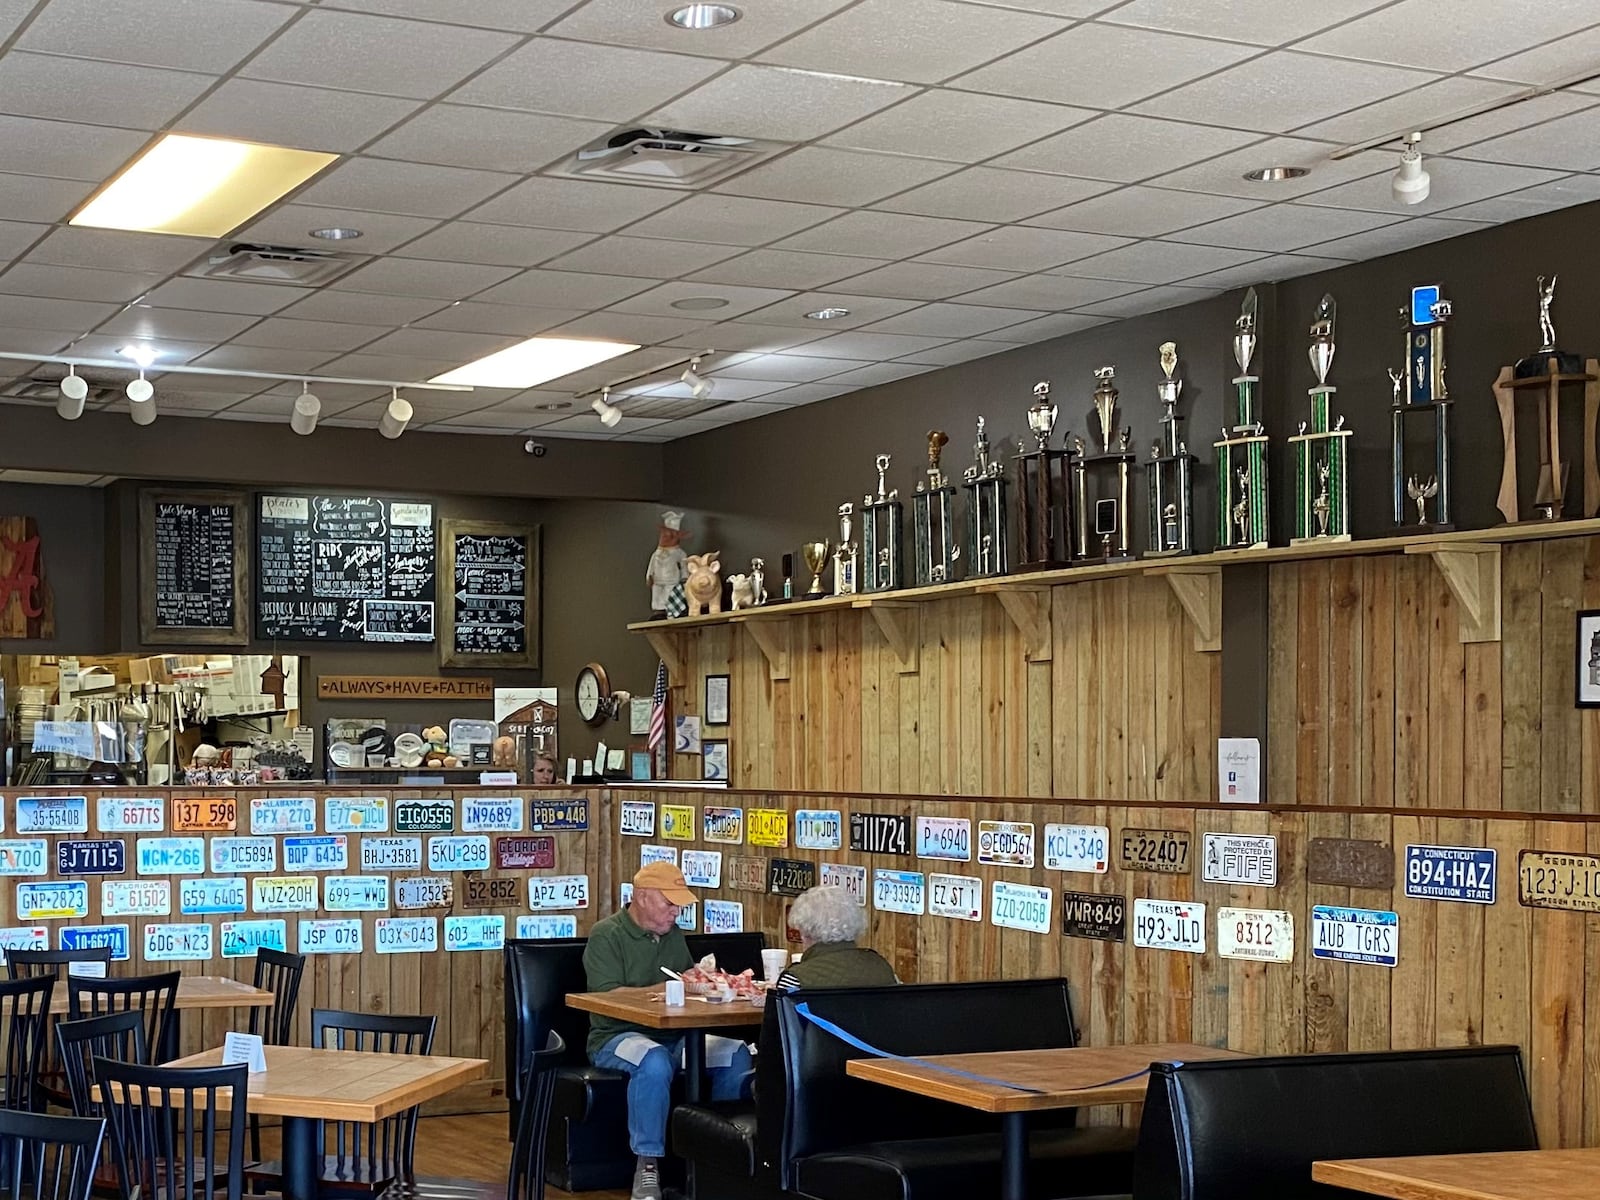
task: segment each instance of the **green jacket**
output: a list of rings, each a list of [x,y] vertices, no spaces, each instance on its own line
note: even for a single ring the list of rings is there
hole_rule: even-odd
[[[590,932],[583,959],[589,991],[607,991],[622,987],[660,986],[666,982],[661,966],[680,972],[692,967],[693,961],[681,929],[675,927],[666,934],[658,936],[641,928],[624,909],[596,923]],[[669,1031],[653,1030],[611,1017],[591,1013],[587,1049],[591,1057],[609,1040],[621,1033],[636,1032],[657,1041],[668,1041],[679,1035]]]
[[[852,987],[893,985],[899,982],[890,964],[875,951],[857,946],[854,942],[816,943],[806,950],[801,960],[783,972],[776,985],[779,990],[793,990],[804,987]]]

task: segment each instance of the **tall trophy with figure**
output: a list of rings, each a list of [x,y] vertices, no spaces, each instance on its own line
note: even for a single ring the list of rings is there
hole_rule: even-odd
[[[1258,414],[1259,377],[1251,372],[1251,364],[1258,342],[1258,297],[1253,287],[1247,291],[1234,327],[1233,352],[1240,374],[1233,379],[1236,399],[1233,424],[1224,424],[1221,439],[1213,444],[1217,455],[1218,545],[1222,549],[1259,548],[1268,545],[1268,439]]]
[[[1021,570],[1038,570],[1068,566],[1074,557],[1073,545],[1075,526],[1071,493],[1072,464],[1076,456],[1073,450],[1054,448],[1050,445],[1059,410],[1051,398],[1051,384],[1041,380],[1033,389],[1035,401],[1027,413],[1029,430],[1036,442],[1036,449],[1015,455],[1018,484],[1019,566]]]
[[[1189,453],[1180,432],[1181,418],[1175,410],[1182,391],[1182,380],[1173,378],[1178,362],[1176,343],[1168,341],[1158,347],[1159,360],[1164,377],[1158,384],[1158,395],[1163,408],[1161,419],[1161,437],[1153,446],[1147,469],[1149,508],[1149,541],[1146,556],[1159,557],[1193,553],[1192,499],[1194,456]]]
[[[1293,543],[1350,540],[1348,481],[1348,447],[1352,431],[1345,428],[1343,415],[1330,423],[1331,399],[1338,389],[1327,382],[1334,356],[1337,306],[1331,295],[1325,294],[1317,305],[1310,331],[1309,357],[1316,381],[1310,389],[1310,419],[1302,422],[1298,432],[1288,438],[1293,456],[1296,505]]]
[[[1131,427],[1117,428],[1117,392],[1114,366],[1095,368],[1094,412],[1100,429],[1101,452],[1076,456],[1072,463],[1077,530],[1077,555],[1081,560],[1104,562],[1120,561],[1131,557],[1129,531],[1130,472],[1137,459],[1130,447]]]
[[[878,478],[876,495],[865,494],[862,506],[862,560],[865,566],[865,576],[860,590],[872,592],[897,589],[902,586],[901,529],[903,504],[898,500],[898,490],[887,486],[886,476],[891,462],[890,454],[883,453],[876,456],[875,463]]]
[[[1410,306],[1399,311],[1405,334],[1405,369],[1388,372],[1394,390],[1391,407],[1392,493],[1394,522],[1402,533],[1441,531],[1451,529],[1450,403],[1445,370],[1445,325],[1452,313],[1452,302],[1442,298],[1439,284],[1413,287]],[[1416,415],[1431,417],[1431,439],[1416,453],[1409,452],[1408,443]]]
[[[923,586],[953,581],[955,566],[963,551],[954,524],[954,500],[956,491],[940,467],[942,453],[950,438],[943,430],[930,430],[927,435],[927,466],[924,479],[918,481],[912,498],[915,584]]]
[[[1003,575],[1008,568],[1007,531],[1003,464],[992,457],[984,416],[977,417],[977,432],[973,450],[974,462],[965,469],[963,488],[967,494],[968,528],[967,549],[968,577]]]
[[[845,502],[838,507],[840,537],[833,553],[835,575],[834,580],[834,595],[845,595],[858,593],[859,587],[860,547],[854,539],[855,512],[853,503]]]

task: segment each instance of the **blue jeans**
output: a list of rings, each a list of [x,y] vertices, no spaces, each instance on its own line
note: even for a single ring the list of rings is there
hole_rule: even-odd
[[[664,1157],[668,1118],[671,1106],[671,1083],[683,1061],[683,1038],[679,1038],[652,1046],[636,1064],[614,1052],[623,1040],[636,1035],[625,1033],[611,1039],[591,1057],[595,1066],[626,1072],[630,1076],[627,1097],[630,1147],[637,1156]],[[752,1072],[752,1059],[748,1046],[740,1043],[734,1051],[730,1065],[708,1068],[712,1100],[731,1100],[739,1098],[745,1080]]]

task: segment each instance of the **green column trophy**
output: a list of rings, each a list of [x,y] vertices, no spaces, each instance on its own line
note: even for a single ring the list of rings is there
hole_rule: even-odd
[[[1233,348],[1240,374],[1232,380],[1236,390],[1235,422],[1231,429],[1224,424],[1221,440],[1213,444],[1217,453],[1218,545],[1221,549],[1258,548],[1268,545],[1268,440],[1256,410],[1259,377],[1251,373],[1251,363],[1257,344],[1257,295],[1253,287],[1247,291],[1236,324]]]
[[[1298,433],[1287,438],[1293,452],[1296,505],[1293,543],[1351,540],[1348,503],[1348,444],[1352,431],[1345,429],[1342,415],[1329,426],[1330,397],[1338,390],[1326,381],[1335,352],[1336,302],[1326,293],[1317,305],[1310,331],[1309,357],[1317,381],[1309,391],[1311,402],[1310,421],[1301,423]]]

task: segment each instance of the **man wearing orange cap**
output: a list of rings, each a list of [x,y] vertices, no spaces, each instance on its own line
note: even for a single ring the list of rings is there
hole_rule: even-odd
[[[634,876],[630,906],[596,923],[590,934],[583,958],[590,991],[661,985],[664,981],[663,967],[680,973],[694,964],[676,916],[698,899],[675,864],[659,860],[642,867]],[[629,1074],[628,1101],[630,1144],[637,1157],[631,1200],[661,1200],[659,1160],[664,1154],[673,1075],[683,1066],[683,1036],[592,1013],[587,1051],[593,1064]],[[752,1065],[748,1047],[738,1040],[708,1036],[706,1056],[713,1100],[736,1099]]]

